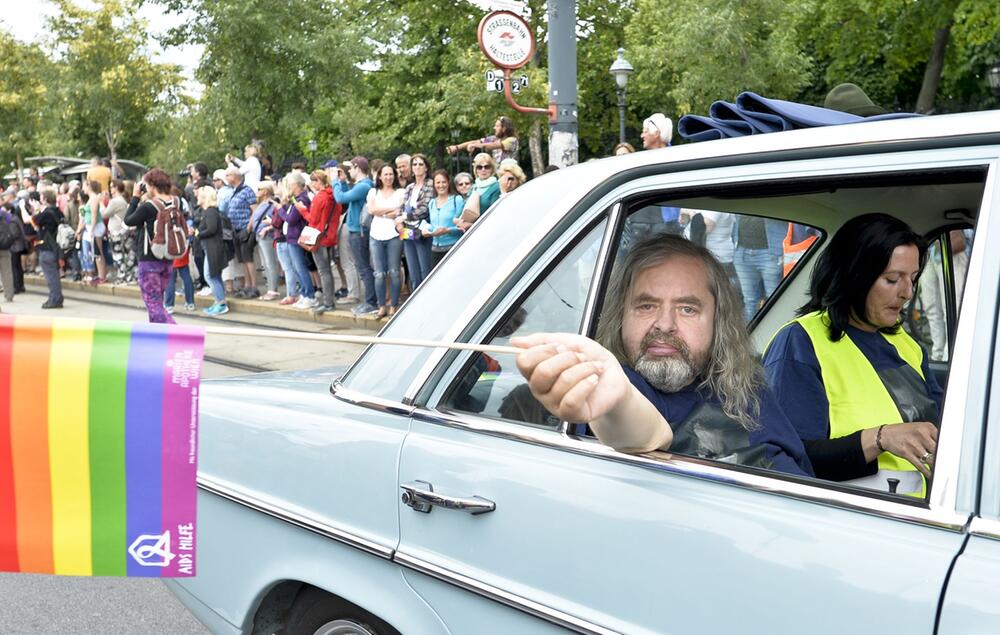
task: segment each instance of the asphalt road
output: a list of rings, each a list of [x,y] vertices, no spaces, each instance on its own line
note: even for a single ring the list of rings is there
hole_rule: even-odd
[[[89,578],[23,574],[0,574],[0,634],[25,634],[63,632],[105,634],[159,634],[182,635],[208,632],[159,581],[147,579]],[[265,370],[282,370],[347,364],[361,351],[361,346],[283,340],[279,330],[275,330],[273,339],[209,336],[206,342],[205,378],[228,376]],[[0,308],[4,313],[57,315],[64,317],[83,317],[129,321],[146,321],[145,312],[136,308],[95,302],[88,296],[67,295],[64,309],[57,311],[41,311],[40,306],[46,297],[30,292],[16,296],[14,303],[4,303]],[[226,322],[233,326],[253,325],[253,318],[232,314],[223,318],[199,318],[181,311],[175,316],[181,323],[198,325]],[[370,335],[370,331],[317,329],[315,323],[268,319],[268,326],[302,330]]]

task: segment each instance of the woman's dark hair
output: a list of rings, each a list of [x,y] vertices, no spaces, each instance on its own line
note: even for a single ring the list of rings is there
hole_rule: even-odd
[[[399,189],[400,186],[398,172],[394,164],[389,162],[384,162],[375,173],[375,188],[379,190],[383,188],[383,184],[381,180],[381,173],[386,167],[391,168],[393,175],[392,189]]]
[[[840,341],[852,316],[867,323],[866,302],[869,291],[888,265],[894,251],[899,246],[910,245],[917,246],[921,270],[925,262],[927,248],[924,239],[902,221],[884,213],[870,213],[850,219],[833,236],[828,247],[821,253],[813,270],[810,282],[810,301],[799,309],[799,316],[820,310],[828,312],[831,341]],[[896,333],[898,326],[879,328],[884,333]]]
[[[153,187],[162,194],[167,194],[171,192],[172,183],[170,175],[160,168],[153,168],[146,173],[143,178],[147,185]]]
[[[501,116],[497,118],[501,125],[501,129],[500,138],[503,139],[510,137],[516,136],[514,124],[510,118],[506,116]]]
[[[120,179],[114,179],[112,182],[112,193],[124,194],[126,190],[125,189],[125,182]]]
[[[448,183],[448,195],[456,195],[457,191],[449,173],[446,169],[436,169],[431,175],[432,183],[439,176],[443,176]]]

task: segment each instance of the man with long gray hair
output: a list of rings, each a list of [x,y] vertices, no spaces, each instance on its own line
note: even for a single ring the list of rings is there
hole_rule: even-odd
[[[588,422],[600,441],[621,451],[641,453],[663,448],[676,453],[812,476],[812,470],[800,440],[768,390],[742,318],[740,302],[723,268],[706,249],[677,236],[661,235],[636,244],[615,267],[595,341],[576,334],[538,334],[510,340],[513,345],[527,350],[518,356],[518,368],[529,381],[531,392],[551,413],[569,422]]]

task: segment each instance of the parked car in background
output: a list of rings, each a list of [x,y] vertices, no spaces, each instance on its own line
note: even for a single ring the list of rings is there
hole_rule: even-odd
[[[939,246],[937,260],[947,354],[931,366],[947,389],[934,474],[926,500],[664,452],[636,456],[616,452],[545,412],[530,396],[511,356],[389,346],[370,346],[347,371],[324,369],[205,381],[201,398],[198,577],[169,584],[196,616],[217,633],[658,633],[1000,633],[1000,421],[990,395],[1000,377],[996,339],[1000,273],[1000,144],[1000,117],[990,112],[845,125],[686,145],[587,163],[529,181],[486,214],[382,331],[385,336],[502,344],[515,335],[544,331],[595,332],[613,263],[638,239],[655,231],[655,207],[766,217],[813,228],[817,237],[758,310],[749,327],[759,350],[804,302],[810,271],[827,240],[848,218],[877,210],[898,216]],[[963,298],[957,297],[949,230],[973,230]]]

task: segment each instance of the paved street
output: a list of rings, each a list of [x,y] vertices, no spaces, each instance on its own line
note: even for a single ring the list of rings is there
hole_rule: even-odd
[[[52,632],[145,634],[149,633],[182,634],[207,632],[166,589],[158,580],[63,577],[59,576],[0,574],[0,633],[48,633]],[[238,337],[209,336],[206,340],[205,378],[272,370],[297,369],[350,363],[362,346],[289,341],[281,338],[279,328],[371,335],[371,331],[319,328],[312,322],[267,318],[267,325],[275,334],[269,339]],[[93,296],[67,292],[64,310],[42,312],[40,306],[45,298],[39,292],[17,295],[13,303],[3,303],[0,307],[4,313],[96,318],[129,321],[145,321],[146,313],[135,304],[128,306],[95,302]],[[221,319],[202,318],[180,311],[176,316],[179,322],[192,325],[255,326],[261,317],[231,315]]]

